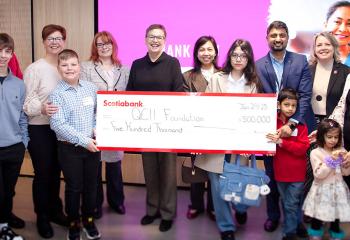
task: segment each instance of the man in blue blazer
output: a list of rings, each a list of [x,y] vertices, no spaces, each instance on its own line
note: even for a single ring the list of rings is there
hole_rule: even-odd
[[[280,21],[274,21],[268,26],[266,38],[270,49],[269,53],[264,57],[260,59],[256,62],[257,72],[262,84],[263,93],[277,93],[284,88],[291,88],[297,91],[299,98],[297,110],[288,123],[277,130],[281,137],[287,137],[291,135],[297,124],[301,123],[305,124],[307,121],[306,117],[310,104],[312,93],[312,86],[311,77],[306,57],[303,55],[287,51],[286,50],[289,38],[288,29],[285,23]],[[271,180],[270,184],[271,192],[267,197],[267,212],[268,218],[264,225],[264,229],[269,232],[274,231],[278,226],[280,217],[279,200],[279,195],[276,183],[274,179],[272,157],[266,157],[264,161],[266,172]],[[302,224],[299,224],[298,235],[305,235],[306,231]]]

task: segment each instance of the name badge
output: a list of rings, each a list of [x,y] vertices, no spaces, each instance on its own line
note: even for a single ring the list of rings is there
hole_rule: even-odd
[[[83,106],[87,106],[94,105],[93,98],[91,97],[85,97],[84,99],[83,97],[82,103],[83,101]]]

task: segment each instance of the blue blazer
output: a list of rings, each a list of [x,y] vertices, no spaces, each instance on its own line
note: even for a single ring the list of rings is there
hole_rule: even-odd
[[[292,117],[300,122],[308,124],[309,131],[312,131],[314,127],[314,117],[313,113],[307,113],[310,108],[312,92],[312,85],[311,76],[307,60],[305,56],[303,55],[287,51],[286,51],[283,74],[282,76],[281,89],[286,88],[291,88],[297,91],[299,95],[298,107],[296,113]],[[256,62],[256,66],[258,75],[261,82],[262,88],[263,93],[276,93],[276,87],[277,77],[274,70],[269,53],[264,57],[263,57]]]

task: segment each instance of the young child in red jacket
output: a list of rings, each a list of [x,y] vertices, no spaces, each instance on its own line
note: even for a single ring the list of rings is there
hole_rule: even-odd
[[[308,132],[306,125],[299,123],[295,125],[290,125],[292,132],[291,137],[280,137],[278,133],[271,133],[266,136],[272,142],[276,143],[277,145],[276,153],[273,160],[274,174],[282,201],[284,214],[283,239],[297,239],[296,233],[298,225],[299,213],[301,204],[306,171],[306,164],[307,162],[306,153],[309,147]],[[277,119],[277,129],[286,124],[296,111],[298,100],[298,96],[295,90],[287,88],[280,91],[278,98],[278,105],[279,111]]]

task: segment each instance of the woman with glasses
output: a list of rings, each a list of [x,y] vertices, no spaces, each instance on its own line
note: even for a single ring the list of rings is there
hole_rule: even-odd
[[[260,88],[259,82],[255,67],[253,51],[249,42],[238,38],[231,46],[228,52],[222,71],[216,73],[212,76],[206,89],[206,92],[225,93],[257,93]],[[225,160],[231,163],[235,161],[236,155],[234,154],[225,157],[225,154],[204,154],[198,156],[195,165],[207,171],[211,184],[212,195],[217,225],[221,234],[221,240],[231,240],[235,239],[234,234],[236,227],[232,218],[231,207],[235,208],[235,217],[238,223],[242,225],[246,223],[247,219],[247,206],[239,204],[234,205],[230,202],[226,202],[220,197],[219,188],[219,179],[220,175],[224,170],[224,164]],[[241,164],[248,164],[248,159],[246,156],[240,155],[241,160]]]
[[[218,71],[217,60],[218,54],[218,50],[216,42],[214,38],[210,36],[201,36],[195,43],[193,54],[194,64],[194,68],[184,73],[184,87],[185,91],[190,92],[205,92],[207,86],[213,74]],[[192,183],[190,187],[190,195],[191,203],[188,208],[187,215],[186,215],[188,219],[193,219],[205,211],[204,202],[205,182],[200,183]],[[215,220],[215,216],[211,194],[211,190],[209,181],[208,180],[207,203],[207,212],[209,216],[212,220]]]
[[[42,38],[45,51],[45,56],[28,66],[24,73],[24,82],[26,86],[26,97],[24,105],[24,110],[29,119],[29,124],[28,128],[30,140],[28,147],[34,170],[33,191],[34,210],[37,215],[37,229],[40,235],[44,238],[51,238],[54,234],[50,221],[63,226],[68,226],[68,221],[63,212],[62,200],[59,198],[60,186],[60,175],[61,171],[57,157],[57,141],[55,133],[50,128],[49,121],[49,117],[58,111],[58,107],[52,104],[48,100],[48,96],[55,88],[58,82],[61,78],[57,70],[58,58],[58,54],[64,49],[66,37],[66,31],[64,27],[51,24],[44,27],[42,31]]]
[[[165,27],[160,24],[152,24],[146,29],[145,42],[147,49],[147,54],[143,57],[134,61],[131,67],[129,81],[127,86],[127,90],[132,91],[160,91],[183,92],[183,77],[181,73],[180,63],[177,59],[168,55],[163,51],[165,45],[167,34]],[[172,226],[176,214],[177,202],[176,204],[177,194],[176,171],[176,153],[166,152],[142,152],[142,159],[146,188],[147,193],[146,200],[146,214],[141,220],[141,225],[148,225],[154,222],[155,219],[162,218],[158,229],[162,232],[168,231]]]
[[[107,31],[96,33],[91,46],[91,53],[90,60],[81,64],[81,79],[93,82],[97,86],[99,90],[106,91],[124,91],[128,82],[129,74],[129,69],[121,65],[121,63],[118,57],[118,46],[113,36]],[[123,182],[122,178],[121,161],[124,155],[124,151],[101,151],[101,160],[105,161],[105,167],[107,187],[107,201],[110,207],[118,214],[125,214]],[[95,218],[100,218],[102,215],[102,206],[104,198],[102,181],[101,166],[100,162],[99,169],[97,199],[97,204],[95,212]]]

